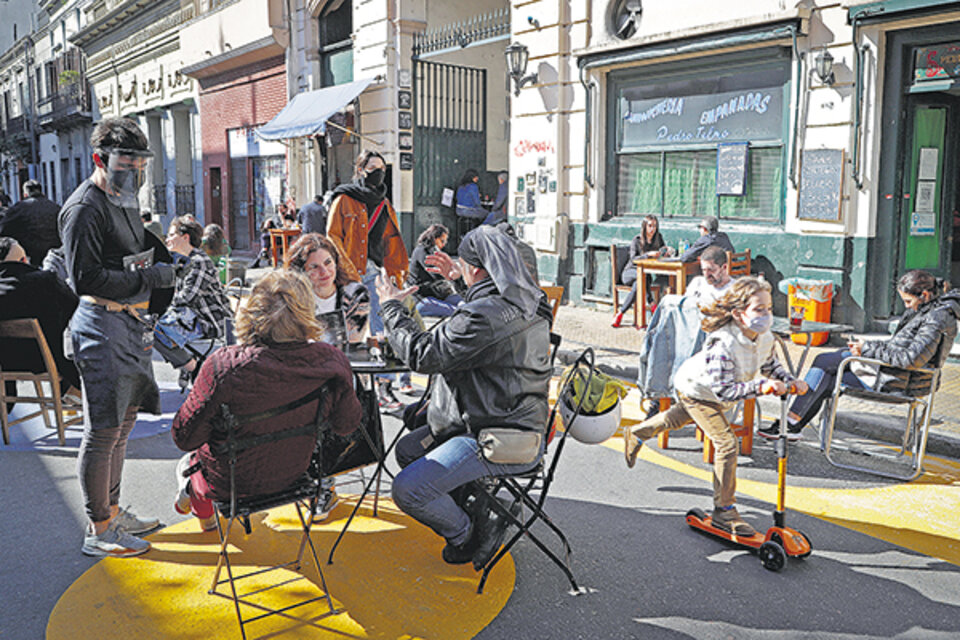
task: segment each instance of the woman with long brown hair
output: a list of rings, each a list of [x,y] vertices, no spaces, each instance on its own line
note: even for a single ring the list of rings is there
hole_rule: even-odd
[[[651,214],[646,216],[642,224],[641,232],[634,237],[630,245],[630,257],[621,274],[621,280],[624,285],[631,285],[631,289],[625,298],[612,323],[613,328],[619,328],[622,323],[623,316],[635,303],[637,292],[637,268],[634,261],[639,258],[654,258],[660,256],[662,251],[665,256],[672,251],[667,248],[659,231],[659,223],[657,217]],[[667,280],[666,276],[656,276],[656,282],[662,286],[666,286]],[[651,276],[647,274],[645,285],[648,292],[652,282]],[[652,301],[648,295],[648,303]]]

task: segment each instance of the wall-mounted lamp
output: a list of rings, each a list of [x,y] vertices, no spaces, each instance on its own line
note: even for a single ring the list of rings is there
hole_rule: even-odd
[[[831,85],[835,82],[835,78],[833,70],[833,57],[825,47],[816,55],[815,60],[815,72],[819,80],[826,85]]]
[[[511,78],[513,79],[515,88],[514,94],[519,97],[521,88],[527,84],[537,82],[538,78],[537,73],[526,74],[529,57],[529,50],[527,46],[519,43],[512,43],[506,48],[505,53],[508,71]]]

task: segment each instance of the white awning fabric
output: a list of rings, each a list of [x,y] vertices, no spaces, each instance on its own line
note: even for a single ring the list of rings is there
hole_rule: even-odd
[[[263,140],[278,140],[325,134],[326,122],[330,117],[350,103],[375,81],[375,78],[366,78],[349,83],[298,94],[269,122],[256,130],[257,135]]]

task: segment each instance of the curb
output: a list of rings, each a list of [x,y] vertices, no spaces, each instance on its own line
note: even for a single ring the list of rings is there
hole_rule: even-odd
[[[892,444],[899,444],[903,433],[903,425],[905,418],[852,411],[840,411],[837,416],[837,427],[848,433],[873,438]],[[936,424],[932,422],[928,438],[927,453],[960,461],[960,436],[936,431]],[[613,377],[635,385],[638,377],[638,366],[597,362],[597,369]],[[562,348],[557,352],[557,360],[564,365],[572,364],[581,352]]]

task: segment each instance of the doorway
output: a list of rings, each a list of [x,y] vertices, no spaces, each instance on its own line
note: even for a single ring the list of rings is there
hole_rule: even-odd
[[[210,205],[210,222],[222,225],[223,218],[222,211],[222,179],[220,167],[211,167],[209,171]]]
[[[900,273],[913,269],[922,269],[953,282],[960,282],[960,183],[952,178],[958,170],[958,141],[960,137],[960,96],[951,92],[909,94],[906,101],[906,137],[904,148],[901,193],[901,230],[902,244]]]

